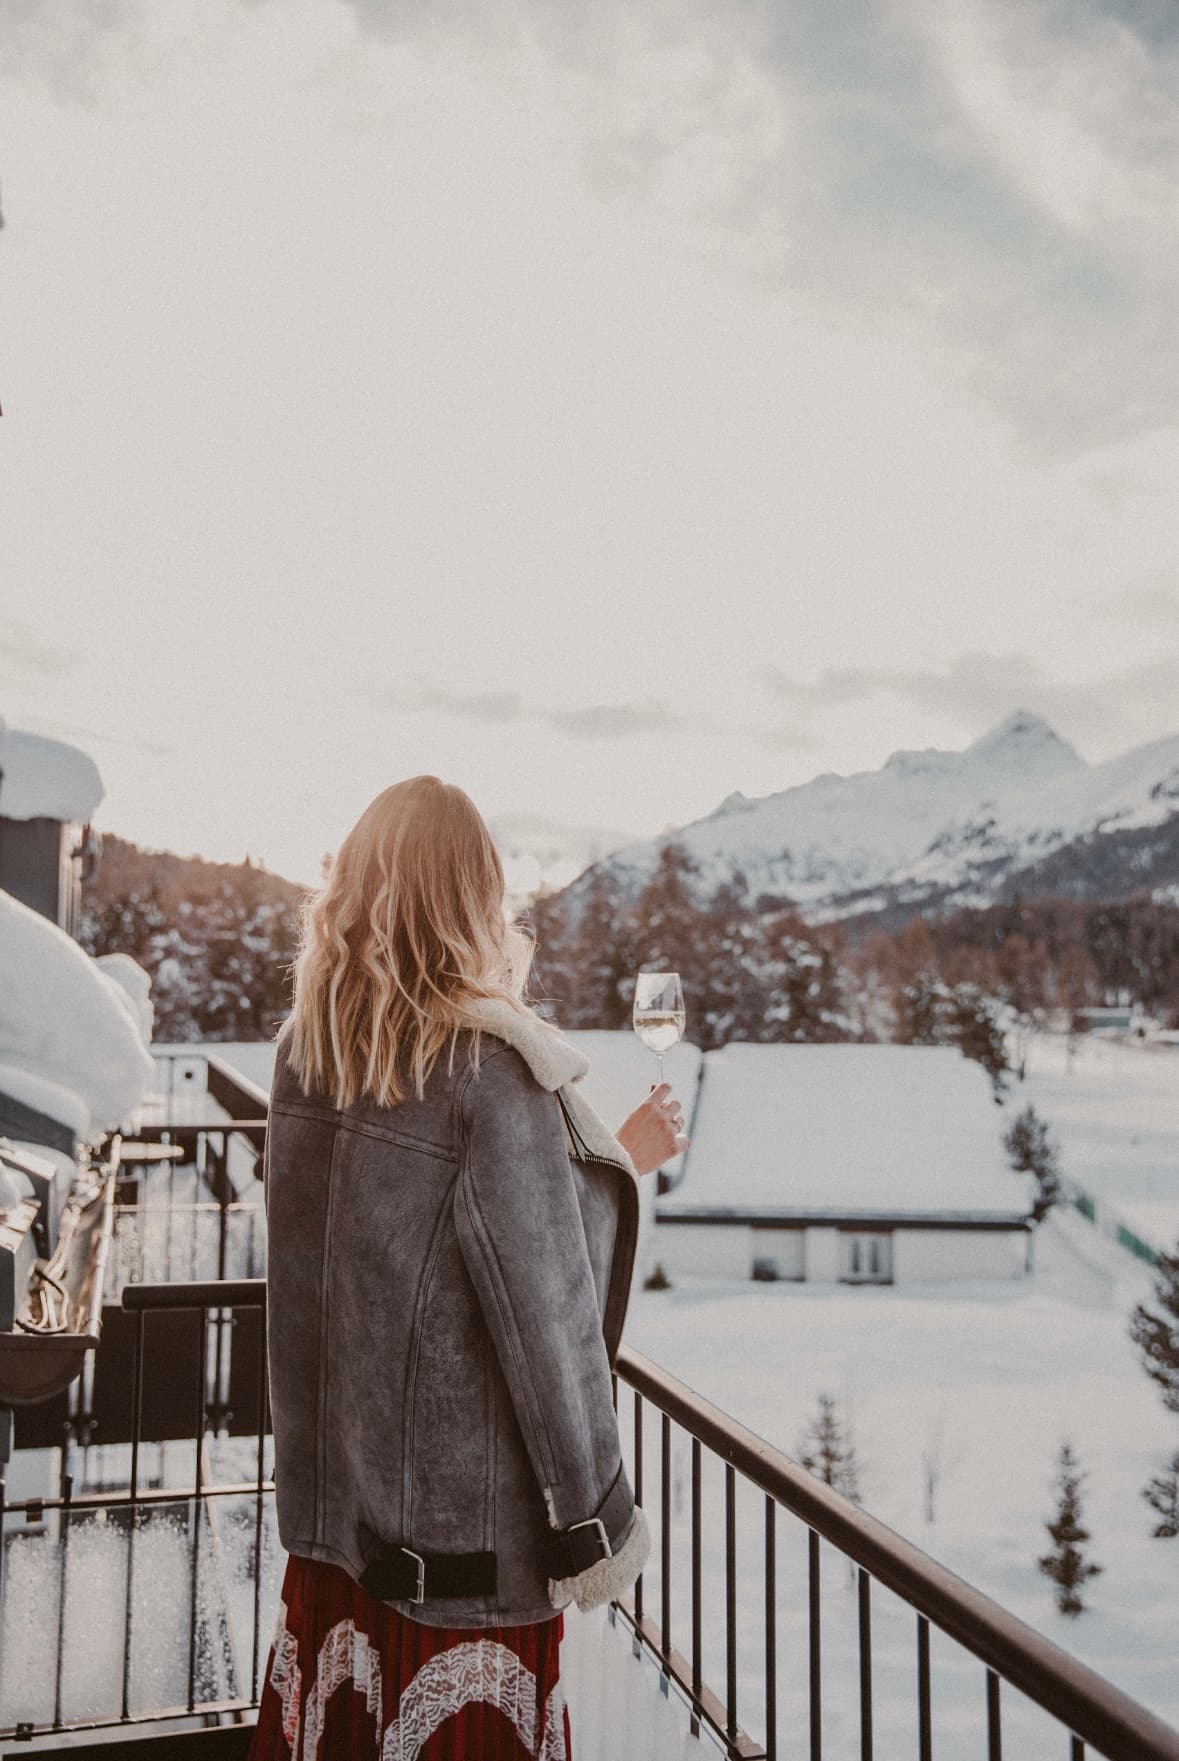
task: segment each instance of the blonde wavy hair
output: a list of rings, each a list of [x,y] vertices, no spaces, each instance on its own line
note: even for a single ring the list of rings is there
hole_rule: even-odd
[[[379,1105],[397,1105],[413,1090],[421,1099],[426,1079],[449,1039],[452,1070],[457,1032],[472,1029],[474,1059],[479,1060],[479,1027],[464,1017],[464,1006],[479,998],[498,998],[531,1015],[523,996],[534,949],[533,941],[505,911],[504,869],[486,824],[465,791],[424,774],[390,786],[372,801],[343,841],[322,888],[304,900],[295,975],[294,1005],[278,1036],[305,1093],[329,1093],[339,1108],[369,1097]]]

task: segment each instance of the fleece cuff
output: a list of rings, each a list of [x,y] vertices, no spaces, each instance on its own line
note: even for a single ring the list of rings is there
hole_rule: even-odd
[[[651,1540],[644,1513],[636,1504],[632,1524],[621,1547],[611,1556],[597,1561],[575,1576],[548,1581],[549,1598],[555,1608],[563,1609],[573,1600],[581,1610],[589,1610],[614,1599],[630,1586],[642,1571],[650,1554]]]

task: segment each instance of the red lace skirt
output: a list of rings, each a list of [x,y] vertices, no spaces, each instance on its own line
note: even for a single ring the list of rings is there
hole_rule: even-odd
[[[341,1567],[288,1555],[277,1624],[262,1686],[258,1723],[247,1761],[524,1761],[571,1761],[569,1717],[558,1678],[563,1613],[536,1624],[482,1629],[430,1627],[411,1620],[369,1594]]]

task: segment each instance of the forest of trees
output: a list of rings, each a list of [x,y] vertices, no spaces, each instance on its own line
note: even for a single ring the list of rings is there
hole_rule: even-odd
[[[896,1040],[908,1043],[958,1043],[998,1078],[1005,1044],[1019,1061],[1021,1036],[1052,1013],[1071,1019],[1077,1010],[1125,990],[1167,1025],[1179,1025],[1179,908],[1140,899],[1113,904],[1050,900],[957,911],[941,919],[914,918],[896,934],[872,933],[861,924],[808,926],[790,904],[749,894],[738,878],[722,886],[701,906],[697,872],[688,853],[673,841],[663,848],[658,868],[636,898],[627,898],[600,867],[573,888],[535,901],[530,914],[537,938],[536,989],[566,1026],[619,1026],[628,1020],[632,978],[638,967],[668,966],[681,972],[690,1002],[692,1036],[705,1050],[728,1040]]]
[[[698,873],[684,847],[671,841],[646,886],[629,898],[600,866],[572,888],[536,898],[525,918],[538,940],[531,993],[566,1028],[627,1026],[634,975],[639,968],[672,967],[683,976],[689,1009],[689,1036],[706,1050],[729,1041],[895,1040],[907,1043],[956,1044],[986,1067],[999,1091],[1008,1062],[1020,1062],[1022,1039],[1050,1012],[1067,1016],[1125,990],[1166,1025],[1179,1025],[1179,908],[1137,899],[1111,904],[1049,899],[958,911],[943,918],[915,917],[896,934],[874,933],[861,922],[808,926],[793,905],[750,894],[738,875],[701,904]],[[288,1008],[302,888],[251,862],[224,864],[148,851],[108,835],[97,871],[84,889],[80,940],[91,953],[128,952],[150,972],[160,1040],[269,1038]]]
[[[299,903],[304,889],[251,862],[223,864],[146,850],[107,834],[96,872],[83,889],[79,942],[92,954],[124,952],[136,959],[151,975],[156,1040],[169,1041],[269,1039],[289,1007],[290,968],[297,945]]]

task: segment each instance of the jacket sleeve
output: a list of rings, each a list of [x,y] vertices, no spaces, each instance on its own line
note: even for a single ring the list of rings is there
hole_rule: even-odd
[[[581,1552],[594,1533],[575,1527],[603,1518],[612,1552],[577,1571],[549,1577],[550,1599],[560,1608],[572,1599],[587,1608],[620,1593],[641,1572],[650,1545],[643,1513],[635,1505],[622,1461],[602,1320],[557,1098],[538,1083],[520,1054],[510,1048],[487,1056],[467,1083],[462,1098],[463,1149],[453,1211],[459,1243],[507,1384],[536,1478],[559,1542],[573,1529]]]

